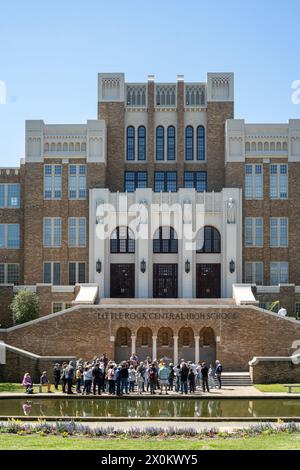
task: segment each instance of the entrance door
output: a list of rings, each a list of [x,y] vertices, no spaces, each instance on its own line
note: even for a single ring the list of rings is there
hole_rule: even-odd
[[[221,273],[221,264],[197,264],[196,269],[196,298],[220,298],[221,294],[221,281],[220,277]]]
[[[177,270],[177,264],[153,264],[153,294],[154,298],[177,298],[177,285],[178,281]]]
[[[134,298],[135,294],[135,264],[111,264],[110,271],[110,297],[115,298]]]

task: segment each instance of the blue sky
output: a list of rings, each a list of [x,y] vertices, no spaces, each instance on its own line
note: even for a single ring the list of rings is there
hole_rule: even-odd
[[[157,81],[175,81],[177,74],[184,74],[187,81],[204,81],[207,71],[233,71],[235,75],[235,118],[244,118],[249,122],[285,122],[290,118],[300,118],[300,105],[291,104],[292,81],[300,79],[300,41],[299,30],[300,0],[247,0],[215,0],[211,2],[199,0],[86,0],[12,1],[2,3],[0,10],[0,80],[6,84],[6,104],[0,104],[0,166],[16,166],[24,152],[24,119],[42,119],[50,123],[79,123],[96,117],[97,99],[97,72],[125,72],[127,81],[145,81],[148,74],[155,74]]]

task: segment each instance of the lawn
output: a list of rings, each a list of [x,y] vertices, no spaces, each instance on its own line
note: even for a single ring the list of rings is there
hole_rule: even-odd
[[[185,439],[124,439],[115,438],[111,439],[68,437],[50,436],[44,437],[32,435],[28,436],[22,436],[6,434],[0,435],[0,450],[41,450],[45,449],[50,450],[300,450],[300,435],[280,433],[275,435],[241,438],[220,438],[199,440],[195,438]]]
[[[262,385],[255,385],[256,388],[260,391],[266,393],[287,393],[288,391],[288,389],[283,386],[285,385],[279,384],[264,384]],[[300,385],[299,388],[297,388],[293,389],[293,393],[300,393]]]
[[[21,384],[15,383],[0,383],[0,393],[25,393],[25,389],[24,388]],[[39,391],[38,387],[36,384],[34,387],[34,393],[38,393]],[[53,393],[57,392],[52,384],[51,388],[51,392]],[[42,392],[46,392],[47,391],[46,387],[44,387]]]

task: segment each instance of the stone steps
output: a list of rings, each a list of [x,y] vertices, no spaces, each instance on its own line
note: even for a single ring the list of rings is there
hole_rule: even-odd
[[[223,373],[222,376],[222,385],[227,386],[251,386],[252,384],[251,378],[249,373]]]

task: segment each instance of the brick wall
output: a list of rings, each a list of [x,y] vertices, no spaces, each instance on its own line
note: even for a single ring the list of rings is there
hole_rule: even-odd
[[[250,372],[251,378],[254,384],[270,384],[274,383],[287,384],[300,383],[300,364],[296,365],[291,361],[282,361],[278,359],[277,361],[268,361],[266,358],[256,364],[250,366]]]

